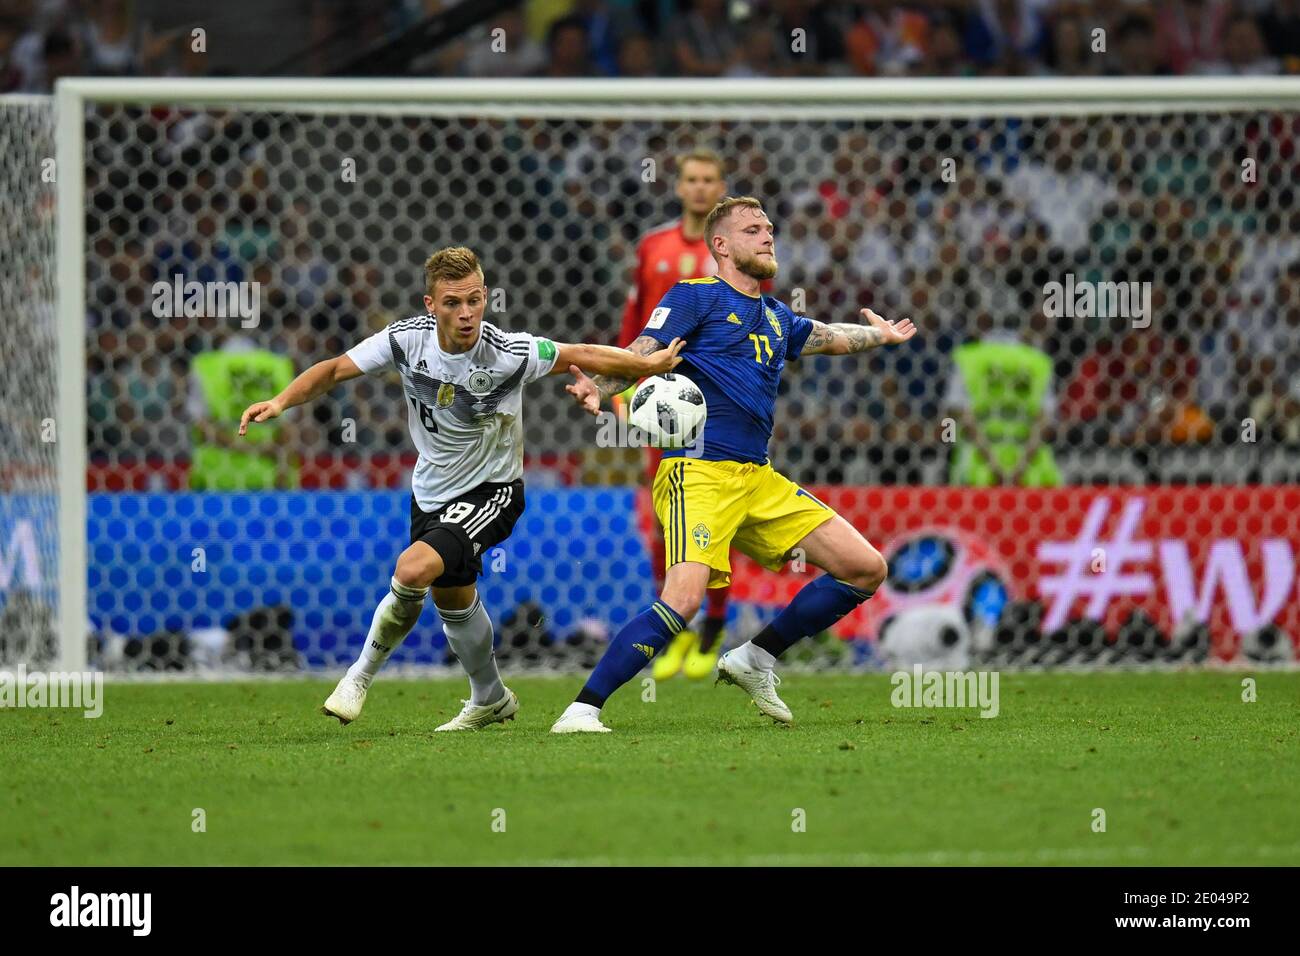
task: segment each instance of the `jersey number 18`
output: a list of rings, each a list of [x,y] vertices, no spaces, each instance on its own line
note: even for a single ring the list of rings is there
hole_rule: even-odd
[[[426,431],[436,434],[438,429],[431,409],[413,397],[408,396],[413,406],[418,412],[421,424],[425,427]]]

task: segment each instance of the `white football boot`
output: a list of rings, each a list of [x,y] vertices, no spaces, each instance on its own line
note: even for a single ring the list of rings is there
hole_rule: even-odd
[[[491,704],[477,705],[468,700],[463,701],[463,707],[459,714],[451,720],[435,728],[435,732],[467,730],[476,730],[494,723],[514,719],[519,707],[518,697],[506,687],[505,694],[501,699]]]
[[[320,709],[321,714],[337,718],[341,725],[346,725],[359,717],[365,702],[369,687],[356,679],[345,675]]]
[[[738,649],[733,649],[722,656],[717,663],[718,674],[715,684],[723,682],[740,687],[749,694],[761,712],[775,721],[787,725],[793,723],[793,714],[777,694],[775,689],[780,683],[780,677],[771,669],[751,668],[734,659]]]
[[[554,724],[551,729],[552,733],[562,734],[575,733],[611,733],[612,729],[602,724],[599,718],[599,712],[590,705],[582,705],[575,703],[570,705]]]

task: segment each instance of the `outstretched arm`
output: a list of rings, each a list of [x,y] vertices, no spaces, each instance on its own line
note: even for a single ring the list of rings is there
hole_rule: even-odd
[[[635,352],[627,349],[598,345],[556,343],[558,353],[555,364],[549,374],[559,374],[570,370],[575,366],[585,373],[616,378],[627,378],[633,381],[645,377],[671,371],[681,360],[678,355],[685,343],[683,339],[676,338],[667,347],[657,344],[658,351],[647,353]]]
[[[801,354],[821,354],[840,355],[857,353],[884,345],[900,344],[913,337],[917,331],[910,318],[904,318],[896,322],[890,322],[869,309],[862,309],[861,314],[868,324],[813,322],[813,327]]]
[[[617,373],[599,373],[593,378],[588,377],[575,367],[569,369],[575,376],[575,382],[565,388],[592,415],[598,414],[602,401],[622,392],[646,374],[657,374],[670,369],[682,360],[677,355],[684,343],[679,339],[674,339],[670,346],[666,346],[651,335],[642,335],[629,345],[627,349],[618,351],[637,357],[639,361],[661,364],[667,360],[665,356],[654,354],[671,348],[671,365],[653,372],[625,374]]]
[[[241,417],[238,435],[245,435],[250,422],[259,423],[278,417],[284,410],[308,402],[330,390],[335,384],[358,377],[363,374],[352,359],[345,354],[315,364],[294,378],[279,395],[268,401],[257,402],[249,406]]]

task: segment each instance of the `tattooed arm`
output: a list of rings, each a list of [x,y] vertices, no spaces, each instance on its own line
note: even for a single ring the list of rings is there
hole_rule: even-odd
[[[565,388],[592,415],[598,414],[602,402],[612,396],[622,392],[635,383],[635,379],[618,376],[600,375],[590,378],[578,370],[574,374],[576,381]],[[639,356],[647,356],[669,347],[648,335],[642,335],[628,346],[627,351]]]
[[[840,355],[857,353],[884,345],[898,344],[906,341],[915,335],[916,329],[909,317],[895,322],[888,321],[869,309],[862,309],[861,314],[869,324],[813,322],[813,327],[801,354],[821,354]]]

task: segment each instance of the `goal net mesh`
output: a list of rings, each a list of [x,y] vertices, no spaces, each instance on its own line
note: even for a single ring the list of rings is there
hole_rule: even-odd
[[[199,107],[162,102],[146,107],[92,103],[84,116],[89,600],[99,666],[139,669],[275,670],[335,666],[353,659],[407,535],[411,447],[397,374],[359,379],[292,413],[256,447],[257,467],[229,468],[231,409],[271,395],[279,383],[263,364],[214,384],[199,371],[201,357],[273,353],[299,371],[422,307],[423,261],[435,247],[468,244],[485,262],[491,322],[565,341],[615,341],[640,235],[677,215],[674,156],[704,146],[726,158],[730,194],[760,196],[779,231],[776,295],[822,321],[856,321],[859,308],[916,319],[922,334],[909,345],[856,357],[811,356],[786,366],[771,445],[772,464],[846,513],[890,557],[891,577],[878,600],[800,652],[809,666],[847,666],[952,653],[1028,663],[1222,656],[1291,657],[1296,595],[1276,582],[1299,546],[1300,348],[1300,116],[1265,110],[872,119],[804,112],[790,102],[670,120],[592,106],[589,119],[567,111],[424,110],[392,104]],[[510,667],[580,668],[594,663],[604,640],[652,599],[642,450],[606,447],[555,378],[532,385],[524,403],[529,507],[511,539],[486,559],[481,588]],[[50,190],[32,177],[32,162],[51,153],[48,110],[4,114],[3,319],[22,366],[3,383],[7,508],[48,486],[49,446],[37,440],[49,404]],[[729,640],[750,637],[813,572],[776,577],[736,555]],[[394,661],[448,664],[437,616],[429,609]],[[1028,443],[1036,418],[1042,446],[985,468],[970,462],[997,427]],[[252,310],[184,304],[194,282],[246,295]],[[43,598],[10,589],[7,610],[39,629]],[[988,366],[989,347],[1018,347],[1026,365]],[[12,581],[17,551],[9,534],[2,566]]]
[[[0,668],[48,666],[57,655],[56,618],[58,606],[57,566],[56,413],[57,393],[54,303],[55,196],[53,108],[47,99],[0,97],[0,338],[4,342],[5,368],[0,377],[0,562]]]

